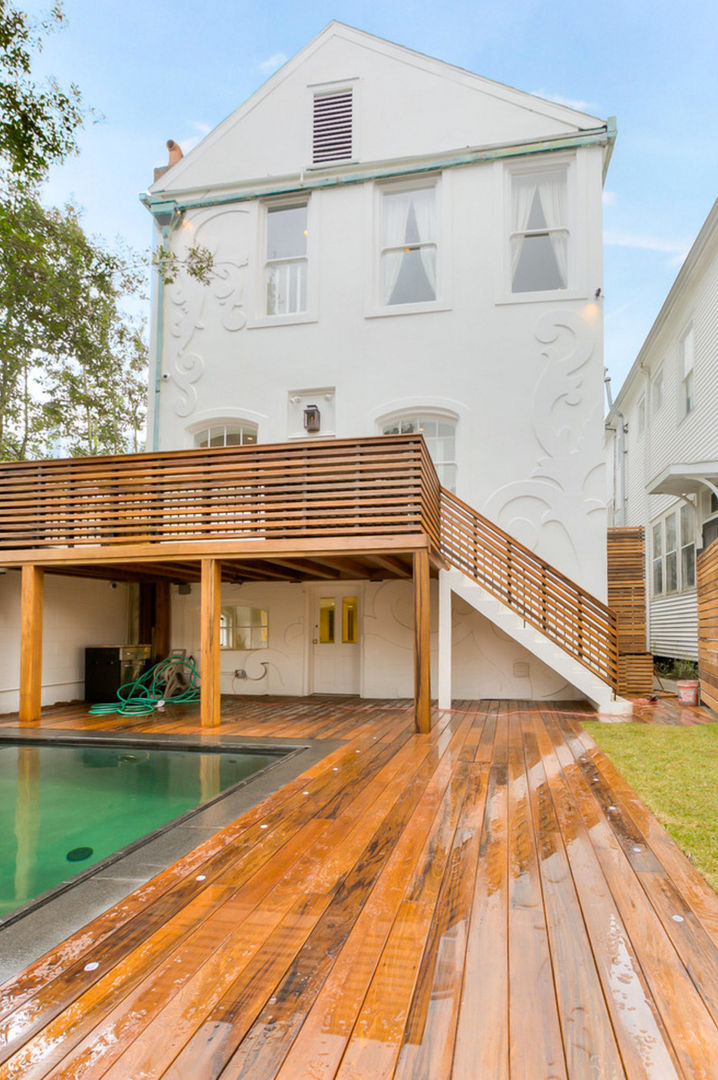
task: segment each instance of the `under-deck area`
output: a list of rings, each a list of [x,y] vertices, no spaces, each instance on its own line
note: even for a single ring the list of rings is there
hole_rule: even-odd
[[[415,734],[411,702],[310,699],[222,699],[221,725],[202,735],[345,740],[337,749],[5,985],[0,996],[1,1078],[232,1078],[492,1078],[716,1077],[718,1054],[718,899],[580,726],[587,706],[502,701],[456,702],[452,711],[434,711],[431,733]],[[67,731],[202,733],[198,709],[178,709],[156,718],[89,717],[83,707],[44,709],[42,723],[27,726],[28,735]],[[5,731],[18,717],[3,717]]]

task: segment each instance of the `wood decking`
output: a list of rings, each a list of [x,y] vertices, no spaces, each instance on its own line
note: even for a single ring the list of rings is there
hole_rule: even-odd
[[[264,699],[222,701],[222,734],[347,738],[343,746],[4,986],[0,995],[1,1077],[136,1080],[140,1078],[325,1080],[558,1078],[717,1077],[718,1071],[718,899],[580,727],[582,706],[509,702],[458,703],[452,712],[435,713],[432,733],[416,735],[409,703]],[[147,722],[90,718],[70,707],[47,710],[42,728],[145,729]],[[196,715],[186,710],[152,723],[152,731],[200,731]]]

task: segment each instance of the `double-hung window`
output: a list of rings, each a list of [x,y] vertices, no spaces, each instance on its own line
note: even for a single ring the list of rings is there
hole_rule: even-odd
[[[563,168],[540,172],[512,173],[511,178],[510,278],[512,293],[526,293],[561,290],[568,288],[569,270],[569,246],[567,170]]]
[[[289,205],[267,206],[266,230],[265,291],[266,299],[265,314],[271,316],[298,314],[307,310],[307,289],[308,267],[307,247],[308,231],[308,206],[306,202]]]
[[[436,184],[400,188],[384,188],[381,194],[380,292],[383,305],[395,306],[433,301],[437,300],[437,229]]]
[[[661,367],[652,378],[651,385],[651,415],[655,416],[663,405],[663,368]]]
[[[694,586],[696,579],[694,511],[690,505],[682,504],[680,513],[681,563],[680,567],[681,579],[681,588],[685,589]]]
[[[681,389],[681,402],[682,414],[686,415],[693,410],[695,402],[694,397],[694,334],[692,326],[685,331],[679,342],[679,354]]]
[[[646,404],[645,397],[642,397],[638,403],[637,414],[637,419],[638,435],[639,437],[643,435],[645,431],[646,421]]]
[[[653,595],[674,593],[694,587],[696,582],[695,551],[695,516],[694,507],[684,503],[679,509],[672,510],[652,526],[652,539]]]

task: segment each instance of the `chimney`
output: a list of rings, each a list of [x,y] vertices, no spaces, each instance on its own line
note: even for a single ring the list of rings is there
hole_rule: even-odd
[[[168,165],[154,169],[154,177],[153,182],[155,182],[183,157],[183,153],[181,147],[174,140],[169,139],[166,144],[169,154],[169,158]]]

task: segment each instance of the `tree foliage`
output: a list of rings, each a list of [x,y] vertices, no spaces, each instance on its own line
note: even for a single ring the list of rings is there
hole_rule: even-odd
[[[45,209],[34,189],[6,177],[0,189],[0,457],[19,459],[57,453],[83,454],[114,453],[136,448],[144,418],[146,348],[140,330],[122,310],[122,298],[138,289],[142,271],[86,237],[75,208]]]
[[[42,85],[33,78],[32,67],[33,53],[41,49],[44,35],[62,24],[64,17],[61,5],[56,3],[47,17],[37,23],[6,0],[0,0],[0,155],[12,172],[34,181],[40,180],[51,165],[62,160],[76,149],[76,134],[83,121],[84,113],[80,92],[74,84],[64,90],[51,80]]]
[[[127,315],[126,298],[140,295],[149,269],[147,262],[117,255],[85,234],[76,207],[45,208],[38,187],[50,167],[77,150],[76,136],[85,116],[80,92],[74,85],[64,91],[53,80],[41,85],[33,76],[33,60],[47,33],[63,24],[62,6],[56,3],[47,18],[37,23],[7,0],[0,0],[0,459],[114,453],[140,449],[140,436],[145,420],[148,352],[141,325]],[[208,251],[195,247],[181,260],[162,246],[155,257],[156,272],[167,283],[181,270],[205,284],[212,274],[212,260]]]

